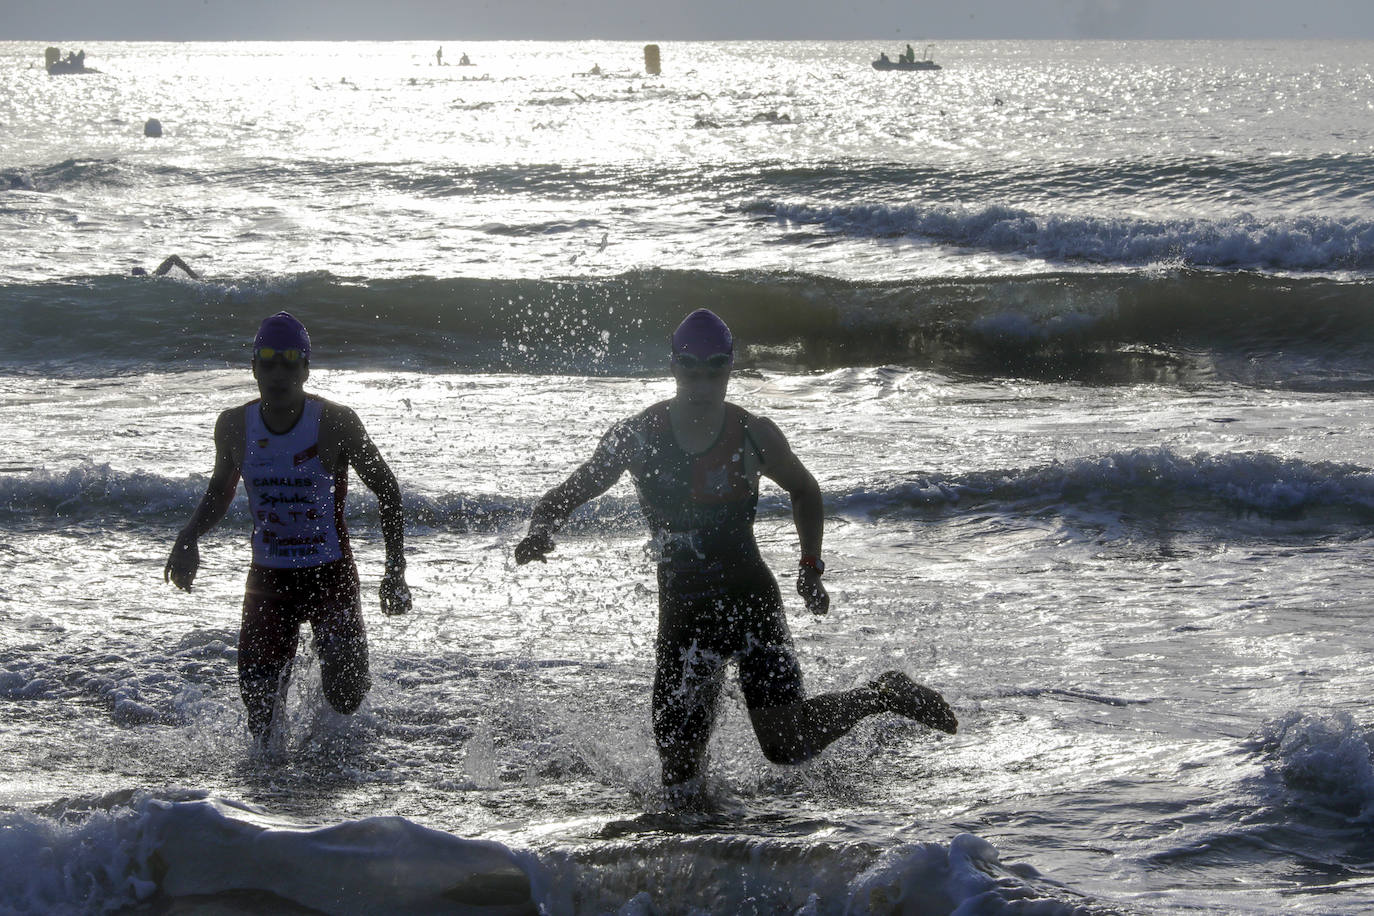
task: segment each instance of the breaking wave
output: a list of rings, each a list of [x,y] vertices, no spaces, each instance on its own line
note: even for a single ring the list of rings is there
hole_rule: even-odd
[[[1144,448],[1026,468],[946,474],[910,473],[824,494],[829,514],[869,519],[914,513],[975,512],[1000,507],[1006,511],[1043,511],[1046,507],[1107,507],[1129,504],[1134,515],[1143,512],[1175,513],[1182,505],[1191,511],[1287,518],[1331,510],[1374,521],[1374,470],[1352,465],[1306,462],[1262,453],[1184,454],[1165,448]],[[75,522],[181,524],[202,496],[207,480],[196,474],[177,479],[89,462],[62,469],[39,468],[0,476],[0,523],[25,525]],[[467,492],[418,493],[409,489],[404,505],[411,526],[462,533],[507,531],[524,525],[532,506],[528,501]],[[643,525],[634,497],[610,495],[593,502],[573,517],[572,528],[637,532]],[[361,487],[349,500],[349,518],[369,525],[376,522],[376,499]],[[765,496],[760,503],[761,514],[783,516],[791,510],[782,496]],[[247,525],[246,501],[240,493],[230,511],[230,520]]]
[[[247,364],[250,335],[261,317],[284,307],[303,318],[316,341],[317,363],[334,367],[446,372],[523,372],[583,375],[662,374],[667,338],[682,315],[706,303],[728,320],[743,346],[738,366],[802,371],[877,365],[904,365],[970,376],[1072,379],[1101,383],[1223,381],[1282,387],[1366,388],[1374,384],[1374,312],[1368,308],[1371,283],[1178,269],[1134,274],[1074,273],[976,279],[863,282],[792,273],[644,270],[611,277],[555,280],[435,278],[369,279],[310,273],[211,283],[107,276],[47,283],[0,286],[0,319],[11,332],[0,338],[0,372],[78,375]]]

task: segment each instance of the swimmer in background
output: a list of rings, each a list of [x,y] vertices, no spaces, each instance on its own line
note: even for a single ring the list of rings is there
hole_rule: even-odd
[[[177,255],[173,254],[164,259],[153,272],[152,276],[164,276],[174,267],[181,268],[191,279],[200,280],[200,276]],[[130,275],[137,276],[149,276],[148,271],[141,267],[133,267]]]

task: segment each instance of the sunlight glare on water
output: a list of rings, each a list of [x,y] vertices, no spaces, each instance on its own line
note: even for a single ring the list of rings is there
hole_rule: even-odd
[[[0,242],[0,417],[11,442],[0,464],[0,860],[0,908],[39,913],[246,905],[235,887],[279,895],[279,912],[391,912],[405,893],[449,902],[472,875],[532,882],[544,913],[894,914],[1369,911],[1371,764],[1367,544],[1374,516],[1374,328],[1365,299],[1374,263],[1367,42],[938,42],[936,72],[877,72],[869,62],[903,42],[662,43],[663,75],[644,75],[642,42],[460,42],[87,44],[95,74],[49,78],[33,43],[0,43]],[[728,676],[699,793],[664,792],[651,719],[658,585],[633,484],[623,479],[564,525],[547,564],[514,562],[536,500],[587,459],[609,425],[673,394],[666,343],[683,314],[704,305],[724,316],[736,334],[731,400],[775,422],[823,492],[829,615],[810,616],[794,591],[799,545],[788,494],[765,482],[755,528],[763,559],[778,577],[807,691],[851,691],[896,668],[942,692],[960,717],[955,736],[885,713],[865,719],[811,763],[780,767],[765,760],[736,678]],[[362,585],[372,691],[351,717],[329,709],[309,633],[301,640],[280,742],[249,746],[236,669],[250,515],[242,496],[201,543],[201,570],[189,594],[163,581],[168,549],[207,487],[217,415],[254,398],[248,347],[258,320],[283,308],[305,320],[313,343],[308,389],[353,408],[402,483],[412,613],[388,618],[377,607],[384,552],[376,496],[351,479],[347,523]],[[204,278],[130,276],[176,252]],[[494,840],[510,870],[490,872],[470,840]]]

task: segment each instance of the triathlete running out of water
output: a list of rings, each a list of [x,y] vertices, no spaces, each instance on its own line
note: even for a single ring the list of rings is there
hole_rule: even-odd
[[[552,536],[576,508],[608,490],[627,470],[631,475],[658,552],[659,615],[653,695],[653,726],[665,785],[678,785],[701,774],[727,662],[735,659],[750,719],[764,755],[773,763],[794,764],[810,759],[868,715],[891,711],[952,734],[958,728],[955,716],[943,697],[899,671],[888,671],[863,687],[807,698],[776,581],[762,559],[753,532],[760,475],[770,478],[790,494],[801,550],[797,588],[812,614],[826,614],[830,600],[821,580],[825,567],[821,559],[823,511],[820,489],[776,425],[725,400],[734,354],[732,335],[723,321],[708,309],[698,309],[682,322],[670,339],[676,395],[614,425],[601,440],[592,457],[535,505],[528,534],[514,550],[517,564],[543,559],[554,546]]]
[[[265,738],[288,682],[302,623],[310,621],[325,697],[334,710],[348,715],[357,709],[371,686],[358,580],[345,523],[344,506],[350,466],[377,497],[386,552],[385,572],[380,584],[381,609],[388,615],[404,614],[412,605],[404,574],[402,499],[398,483],[353,410],[304,391],[309,372],[310,340],[302,323],[285,311],[263,320],[253,343],[252,369],[261,398],[220,413],[214,432],[216,458],[207,490],[187,525],[179,533],[165,567],[164,579],[189,592],[199,567],[198,539],[224,518],[242,476],[252,518],[252,563],[248,571],[238,650],[239,684],[253,738]]]

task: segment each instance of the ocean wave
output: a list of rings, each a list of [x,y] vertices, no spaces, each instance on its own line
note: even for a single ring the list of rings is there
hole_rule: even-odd
[[[832,233],[865,238],[919,237],[943,244],[1064,262],[1123,265],[1174,264],[1196,267],[1261,270],[1336,272],[1374,270],[1374,222],[1362,217],[1278,216],[1243,214],[1220,218],[1157,219],[1114,216],[1091,216],[997,205],[953,205],[924,203],[904,205],[862,204],[822,205],[763,200],[745,204],[745,211],[773,216],[783,224],[817,225]]]
[[[194,475],[174,479],[141,471],[126,471],[93,462],[85,462],[63,469],[36,468],[22,473],[0,474],[0,518],[24,525],[46,520],[56,523],[157,524],[172,523],[188,518],[204,493],[209,478]],[[405,511],[409,524],[423,528],[437,528],[462,533],[504,530],[527,516],[531,506],[495,498],[457,494],[424,495],[410,491],[405,494]],[[374,524],[378,518],[376,497],[364,488],[348,499],[348,520]],[[239,491],[225,516],[230,525],[246,526],[250,520],[246,497]],[[603,519],[615,515],[602,511]]]
[[[1366,880],[1374,806],[1374,731],[1344,711],[1317,711],[1303,707],[1267,721],[1240,746],[1248,761],[1234,760],[1233,771],[1243,774],[1234,790],[1220,793],[1204,817],[1185,819],[1164,848],[1150,856],[1155,864],[1204,868],[1222,863],[1252,861],[1258,850],[1280,850],[1297,865],[1319,871],[1332,886]]]
[[[528,858],[492,841],[464,839],[390,815],[314,828],[289,822],[255,808],[191,791],[164,797],[129,792],[54,803],[41,812],[0,815],[3,854],[8,865],[0,879],[0,899],[11,914],[111,912],[148,903],[193,898],[203,905],[216,896],[241,905],[248,901],[268,912],[306,907],[312,912],[337,914],[489,912],[495,914],[537,913]]]
[[[1175,513],[1182,507],[1194,511],[1243,512],[1278,518],[1294,517],[1312,511],[1332,509],[1353,513],[1361,520],[1374,519],[1374,472],[1367,468],[1331,463],[1312,463],[1261,453],[1198,454],[1184,455],[1162,446],[1052,463],[1044,467],[916,477],[905,481],[884,483],[834,496],[835,512],[875,518],[900,512],[984,508],[997,504],[1037,509],[1050,505],[1066,506],[1130,504],[1133,513]]]
[[[551,875],[551,912],[621,913],[625,916],[646,916],[659,912],[816,914],[843,913],[855,916],[886,916],[897,913],[956,913],[977,916],[1022,912],[1056,916],[1088,916],[1115,911],[1046,878],[1030,865],[1003,863],[995,846],[972,834],[958,833],[946,844],[930,842],[904,844],[876,852],[866,844],[792,842],[726,835],[660,837],[655,830],[649,840],[617,844],[582,852],[575,867],[564,865],[563,857],[543,856],[543,864]]]
[[[125,187],[136,183],[140,167],[129,162],[116,159],[68,159],[61,162],[25,168],[7,167],[0,170],[0,189],[46,193],[61,192],[82,187]]]
[[[1179,269],[1130,273],[1078,273],[877,283],[789,273],[643,270],[613,276],[542,280],[410,277],[399,279],[350,278],[320,272],[200,282],[115,276],[0,286],[0,319],[10,331],[0,339],[0,371],[76,375],[247,364],[250,335],[263,316],[285,307],[309,325],[321,361],[338,368],[383,368],[446,372],[495,371],[604,375],[663,373],[667,338],[684,313],[707,303],[730,323],[741,346],[740,367],[813,370],[866,365],[900,364],[972,376],[1049,378],[1109,382],[1222,380],[1263,386],[1374,386],[1374,312],[1367,307],[1372,282],[1287,278]]]
[[[912,197],[926,202],[959,203],[978,199],[1055,202],[1102,202],[1127,199],[1167,202],[1185,208],[1222,209],[1230,213],[1240,206],[1260,210],[1321,203],[1323,210],[1367,208],[1374,200],[1373,155],[1354,153],[1310,156],[1192,156],[1002,164],[995,168],[949,168],[938,166],[871,165],[854,172],[850,192],[867,187],[887,194],[889,188],[910,188]],[[867,199],[873,195],[849,193],[848,199]],[[804,192],[808,182],[802,181],[795,186]]]
[[[1316,714],[1295,711],[1265,725],[1251,742],[1252,748],[1268,758],[1267,775],[1278,788],[1269,795],[1273,803],[1337,814],[1348,822],[1368,825],[1374,822],[1374,731],[1358,723],[1347,713]]]
[[[1133,517],[1186,511],[1230,516],[1239,513],[1281,519],[1329,511],[1360,524],[1374,519],[1374,470],[1352,465],[1306,462],[1262,453],[1182,454],[1167,448],[1146,448],[1056,462],[1039,467],[943,474],[909,474],[824,494],[828,514],[870,520],[913,514],[977,512],[999,507],[1008,512],[1040,512],[1048,509],[1129,507]],[[196,474],[176,479],[84,461],[73,467],[0,474],[0,525],[28,525],[80,523],[170,525],[184,522],[204,492],[205,478]],[[408,523],[421,534],[427,529],[459,533],[488,533],[518,530],[528,518],[533,501],[462,492],[424,493],[406,490],[404,502]],[[626,533],[643,530],[642,515],[633,496],[605,496],[584,507],[570,519],[569,531]],[[378,507],[372,494],[363,488],[349,498],[348,518],[355,523],[376,524]],[[785,498],[770,494],[760,501],[760,514],[785,518],[791,511]],[[245,526],[249,520],[245,497],[240,493],[229,510],[230,524]]]
[[[1322,202],[1326,207],[1363,208],[1374,202],[1374,155],[1355,153],[1311,156],[1200,156],[1076,161],[1040,161],[984,167],[966,163],[953,165],[882,162],[852,163],[762,164],[736,187],[742,192],[756,188],[760,197],[778,193],[788,197],[872,202],[909,199],[950,204],[980,200],[1105,202],[1114,199],[1152,200],[1194,207],[1214,203],[1229,211],[1243,205],[1262,210],[1274,205]]]
[[[671,163],[619,164],[501,163],[465,164],[399,160],[383,162],[297,159],[256,160],[205,167],[123,158],[85,158],[0,168],[0,189],[61,193],[79,187],[127,188],[150,184],[256,189],[275,185],[298,192],[325,191],[334,194],[382,190],[423,199],[473,195],[527,196],[578,200],[589,195],[672,196],[695,193],[738,200],[783,195],[793,199],[882,202],[901,198],[948,204],[984,200],[1100,203],[1110,210],[1109,200],[1146,198],[1207,209],[1212,202],[1230,212],[1241,206],[1262,211],[1309,202],[1323,207],[1367,208],[1374,200],[1374,154],[1350,153],[1309,156],[1199,156],[1087,161],[1037,161],[988,167],[965,163],[956,165],[844,160],[797,163],[782,160],[735,163]],[[582,102],[560,97],[535,104],[578,104]],[[773,112],[754,115],[754,120],[768,120]]]
[[[1028,865],[1005,865],[993,844],[965,832],[944,843],[907,844],[878,853],[866,844],[765,840],[748,837],[659,836],[610,842],[571,853],[521,851],[493,841],[462,838],[397,816],[379,816],[319,826],[295,822],[249,805],[194,790],[158,792],[127,791],[63,800],[0,815],[0,850],[9,866],[0,875],[0,898],[7,912],[22,914],[124,911],[136,907],[251,905],[268,912],[296,910],[334,914],[485,913],[530,916],[536,913],[650,913],[685,902],[693,911],[882,914],[901,912],[988,914],[1031,911],[1044,916],[1083,916],[1114,911],[1045,878]]]
[[[324,192],[337,195],[383,190],[422,199],[467,195],[532,196],[561,199],[583,198],[589,193],[674,193],[701,185],[698,167],[662,165],[611,169],[551,163],[461,165],[405,161],[382,162],[323,160],[262,160],[230,163],[209,168],[117,158],[84,158],[22,167],[0,167],[0,189],[62,194],[82,189],[126,189],[155,183],[163,187],[180,185],[251,189],[278,186],[289,194]]]

